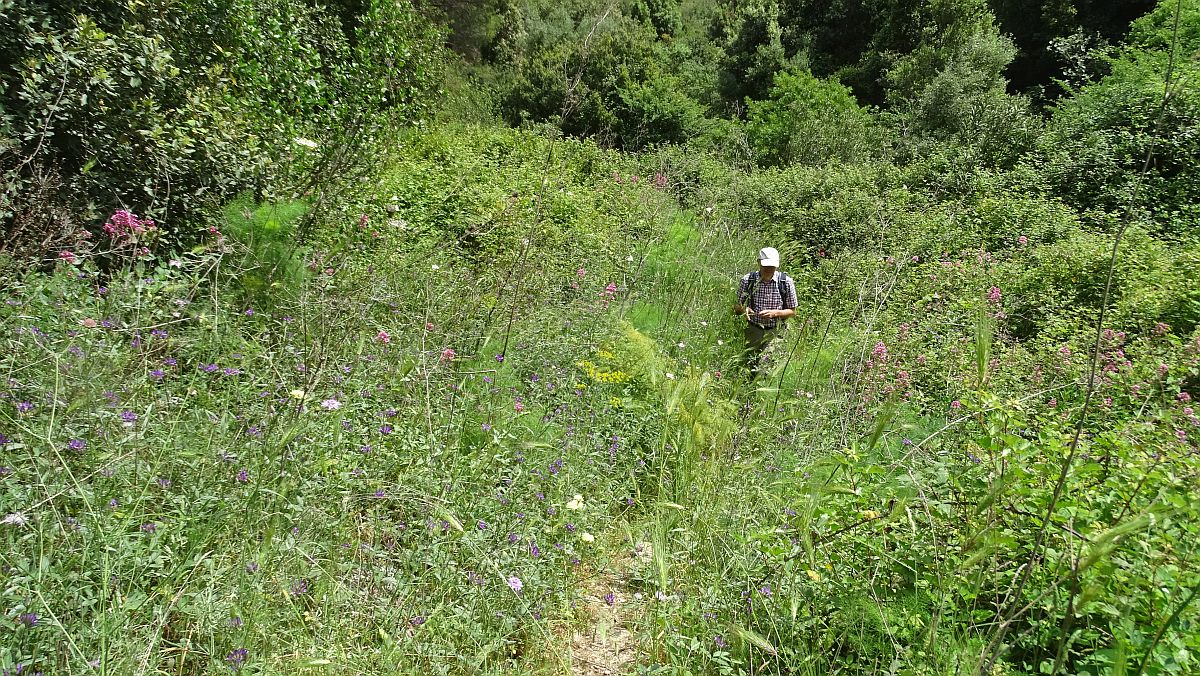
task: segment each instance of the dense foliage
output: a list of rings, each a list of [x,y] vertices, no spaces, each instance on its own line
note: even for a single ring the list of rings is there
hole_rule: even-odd
[[[1200,237],[1196,236],[1198,0],[1122,3],[1004,0],[625,0],[436,0],[429,8],[388,1],[208,0],[62,4],[3,0],[0,87],[8,235],[0,257],[0,619],[2,672],[489,673],[956,673],[1185,674],[1200,671],[1200,415]],[[766,245],[779,247],[800,303],[758,377],[746,372],[740,320],[729,315],[736,282]]]
[[[341,171],[384,125],[419,119],[430,108],[430,91],[438,85],[437,31],[407,2],[374,1],[322,6],[295,0],[191,0],[184,2],[41,2],[34,0],[4,0],[0,5],[0,168],[4,178],[0,201],[1,250],[21,256],[49,256],[79,248],[115,209],[130,209],[161,222],[160,231],[181,242],[194,241],[207,211],[240,190],[308,190],[322,172]],[[322,143],[318,152],[296,144],[295,138]]]

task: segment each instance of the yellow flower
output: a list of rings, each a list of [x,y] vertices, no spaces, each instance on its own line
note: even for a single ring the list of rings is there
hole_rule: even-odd
[[[880,513],[874,510],[866,510],[862,513],[863,519],[875,519],[880,517]]]
[[[806,573],[811,580],[815,582],[819,582],[822,579],[819,573],[811,569],[807,569]]]
[[[304,391],[299,389],[294,389],[289,393],[292,398],[297,399],[303,399],[305,395]]]
[[[580,534],[580,538],[583,542],[590,543],[594,542],[595,539],[593,535],[588,532],[583,532]]]
[[[583,498],[581,494],[576,494],[573,498],[566,503],[566,508],[572,510],[576,510],[581,508],[583,503]]]

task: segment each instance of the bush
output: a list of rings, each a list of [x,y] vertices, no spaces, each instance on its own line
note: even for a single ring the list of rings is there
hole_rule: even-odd
[[[769,98],[763,101],[747,100],[747,132],[758,163],[764,166],[784,166],[795,163],[818,166],[831,162],[855,163],[886,155],[886,141],[869,112],[858,105],[849,89],[835,82],[816,78],[811,73],[782,71],[776,74]]]

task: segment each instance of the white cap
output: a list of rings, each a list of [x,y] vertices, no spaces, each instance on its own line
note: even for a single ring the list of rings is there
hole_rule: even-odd
[[[760,265],[767,267],[778,267],[780,263],[780,257],[779,253],[776,249],[769,247],[760,249],[758,256]]]

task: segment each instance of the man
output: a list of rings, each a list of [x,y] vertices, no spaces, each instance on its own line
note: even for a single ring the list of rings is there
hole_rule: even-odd
[[[733,313],[746,318],[745,334],[748,352],[748,360],[752,374],[757,375],[766,349],[777,336],[785,320],[796,315],[797,297],[794,282],[784,273],[779,271],[780,255],[776,249],[768,247],[759,250],[759,271],[749,273],[741,278]]]

